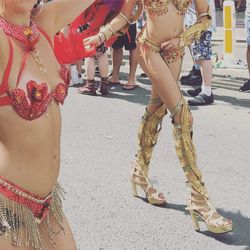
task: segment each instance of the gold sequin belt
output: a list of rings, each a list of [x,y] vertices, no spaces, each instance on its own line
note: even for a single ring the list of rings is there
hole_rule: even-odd
[[[165,60],[169,63],[171,63],[184,56],[185,52],[183,48],[175,52],[173,52],[163,53],[162,49],[161,48],[161,44],[159,44],[149,39],[144,33],[144,29],[138,34],[137,39],[137,43],[141,45],[143,49],[143,51],[152,51],[156,53],[161,53]]]

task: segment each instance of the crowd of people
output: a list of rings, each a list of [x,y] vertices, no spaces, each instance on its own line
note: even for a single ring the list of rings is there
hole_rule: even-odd
[[[104,13],[98,13],[99,8],[104,6],[108,11],[99,27],[94,26],[96,32],[80,41],[86,50],[93,48],[94,54],[85,58],[84,64],[87,84],[78,88],[79,94],[96,95],[99,90],[101,95],[108,95],[110,84],[120,84],[120,69],[122,62],[124,46],[129,52],[130,69],[127,82],[123,86],[123,90],[132,90],[138,87],[136,83],[136,70],[138,63],[152,83],[151,95],[138,130],[138,147],[136,159],[130,179],[133,195],[138,197],[137,188],[141,188],[145,193],[148,203],[160,206],[167,204],[167,198],[152,185],[149,176],[150,160],[160,132],[162,121],[169,111],[173,128],[173,139],[175,143],[176,153],[186,178],[189,189],[190,197],[187,207],[196,231],[200,231],[199,222],[203,221],[211,233],[218,234],[233,231],[233,222],[219,214],[211,202],[200,171],[197,165],[197,158],[193,141],[193,117],[188,105],[209,105],[214,102],[212,87],[211,35],[215,28],[215,10],[213,0],[181,0],[175,1],[163,0],[159,1],[149,0],[75,0],[73,4],[67,0],[38,1],[34,0],[0,0],[0,76],[2,80],[0,86],[0,247],[6,250],[11,250],[17,247],[22,250],[45,250],[49,249],[64,250],[76,250],[76,244],[69,225],[62,209],[62,199],[64,192],[58,181],[60,162],[61,117],[59,105],[64,103],[70,82],[70,72],[72,82],[82,84],[82,60],[75,60],[69,69],[64,65],[59,64],[55,55],[54,39],[58,32],[71,24],[77,17],[93,11],[100,17]],[[187,103],[180,88],[179,83],[182,62],[187,46],[190,50],[195,63],[189,75],[180,79],[181,84],[198,86],[193,90],[189,90],[188,94],[193,97]],[[118,33],[119,37],[112,45],[112,56],[113,66],[109,75],[108,42]],[[96,62],[100,73],[101,83],[98,90],[95,84]],[[84,23],[77,30],[79,36],[92,25]],[[250,17],[250,1],[248,1],[246,15],[247,29]],[[250,62],[250,34],[248,40],[247,60]],[[250,80],[240,90],[249,91]],[[175,25],[161,25],[164,23],[172,23]],[[66,9],[68,15],[62,15]]]
[[[109,63],[107,56],[107,52],[109,49],[103,45],[99,48],[96,56],[92,57],[91,70],[92,74],[89,76],[89,69],[90,59],[84,59],[85,63],[85,77],[81,75],[82,60],[71,66],[72,85],[83,85],[83,78],[85,78],[86,83],[83,87],[79,87],[79,93],[84,94],[96,95],[96,86],[94,78],[94,68],[96,69],[95,73],[101,73],[101,82],[100,91],[105,81],[105,88],[104,95],[108,94],[108,86],[119,85],[125,90],[133,90],[139,86],[136,82],[136,73],[138,62],[138,56],[136,48],[136,38],[138,34],[142,29],[146,21],[146,14],[144,10],[138,19],[137,22],[130,25],[128,31],[123,35],[118,37],[110,49],[110,53],[112,58],[112,66],[108,71]],[[187,101],[190,106],[196,106],[209,105],[214,103],[214,96],[212,92],[212,79],[213,69],[212,56],[213,52],[212,43],[212,37],[214,32],[216,32],[216,15],[215,0],[209,0],[210,10],[212,21],[211,25],[202,35],[199,40],[197,40],[189,46],[189,48],[194,64],[188,75],[183,75],[180,79],[180,84],[193,87],[186,91],[186,94],[192,98]],[[126,84],[121,84],[120,79],[120,69],[123,59],[123,49],[129,51],[129,71]],[[194,2],[188,9],[185,15],[184,23],[187,28],[193,25],[196,21],[196,11]],[[250,14],[249,7],[246,6],[246,28],[249,34],[250,32],[249,24]],[[243,92],[247,92],[250,91],[250,81],[247,81],[239,90]],[[100,66],[99,63],[100,51],[104,51],[104,57],[106,58]],[[103,69],[103,65],[105,65],[105,72],[110,71],[108,79],[107,77],[107,72],[105,78],[102,73]],[[236,9],[240,9],[243,1],[238,1],[236,4]],[[249,56],[250,52],[247,52],[247,62],[249,62]],[[146,73],[142,73],[140,76],[147,77]],[[223,2],[221,2],[219,6],[223,6]],[[97,61],[97,67],[95,67],[95,61]],[[247,43],[249,44],[249,38],[247,38]],[[99,92],[103,94],[103,90]]]

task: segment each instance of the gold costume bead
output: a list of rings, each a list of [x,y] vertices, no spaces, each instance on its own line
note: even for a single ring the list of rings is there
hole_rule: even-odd
[[[48,234],[48,236],[52,245],[55,246],[55,240],[54,242],[55,235],[54,231],[61,232],[61,231],[65,233],[62,223],[64,218],[62,208],[62,200],[64,192],[60,185],[56,184],[51,194],[46,198],[42,200],[31,196],[16,188],[7,182],[0,178],[0,186],[2,186],[8,190],[19,196],[21,201],[24,198],[31,201],[39,204],[43,204],[48,198],[48,197],[52,199],[50,204],[48,213],[44,220],[37,218],[29,207],[25,206],[20,202],[16,201],[17,197],[13,200],[7,197],[0,193],[0,221],[1,229],[5,239],[11,238],[10,239],[13,246],[22,247],[32,247],[37,250],[48,250],[49,248],[45,243],[42,235],[40,231],[40,225],[44,225],[44,227]],[[51,224],[49,219],[52,218],[55,223]]]

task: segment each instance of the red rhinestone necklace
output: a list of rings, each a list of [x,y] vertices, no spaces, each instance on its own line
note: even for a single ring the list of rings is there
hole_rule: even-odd
[[[44,67],[43,62],[40,56],[39,55],[39,51],[37,51],[35,47],[40,37],[40,33],[35,24],[31,19],[29,27],[24,27],[17,25],[7,23],[1,16],[0,18],[0,29],[1,29],[9,36],[19,41],[24,45],[24,49],[28,52],[30,52],[34,60],[42,72],[45,73],[46,71]]]

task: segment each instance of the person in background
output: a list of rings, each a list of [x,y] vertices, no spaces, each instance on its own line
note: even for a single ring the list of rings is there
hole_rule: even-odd
[[[248,66],[249,78],[240,88],[240,91],[243,92],[250,92],[250,0],[246,0],[246,4],[245,19],[245,26],[247,33],[247,46],[246,57]]]
[[[214,102],[214,97],[212,91],[212,77],[213,67],[211,58],[212,56],[212,45],[211,43],[212,33],[216,28],[216,16],[214,0],[207,0],[210,7],[210,11],[212,19],[212,23],[210,27],[204,32],[198,41],[196,41],[190,46],[192,57],[195,63],[193,70],[193,72],[199,72],[199,69],[201,69],[201,74],[196,73],[194,78],[191,73],[186,79],[181,78],[181,83],[184,85],[188,85],[187,83],[194,86],[198,86],[196,89],[187,91],[188,94],[194,98],[188,100],[188,104],[192,106],[196,106],[209,105]],[[193,3],[188,10],[185,21],[188,27],[193,24],[196,20],[196,11]],[[197,85],[201,82],[199,81],[195,82],[195,77],[198,78],[200,77],[202,82],[202,86]],[[191,84],[191,80],[193,83]]]
[[[112,46],[112,58],[113,64],[112,62],[113,67],[112,74],[108,80],[110,84],[120,84],[120,68],[122,64],[123,56],[123,48],[124,48],[129,51],[129,74],[127,83],[123,85],[123,89],[126,90],[132,90],[138,87],[136,83],[136,71],[138,63],[138,57],[136,47],[136,38],[137,30],[136,23],[129,25],[129,27],[128,32],[121,36],[116,40]]]
[[[108,59],[107,48],[103,42],[101,45],[97,47],[97,51],[95,55],[91,57],[86,58],[85,61],[85,69],[87,80],[86,78],[86,83],[83,87],[79,87],[77,91],[81,94],[90,95],[95,95],[97,94],[95,84],[95,69],[96,71],[95,65],[95,61],[97,60],[99,72],[100,72],[101,82],[100,86],[99,91],[102,95],[107,95],[108,93],[108,80],[107,82],[108,77],[108,73],[109,63]]]
[[[82,71],[82,66],[83,62],[84,61],[80,60],[70,66],[71,85],[72,85],[75,86],[73,85],[83,84],[82,73],[81,75]]]
[[[147,12],[143,11],[137,22],[137,27],[139,31],[140,32],[141,32],[145,24],[146,20],[146,13]],[[146,73],[144,72],[143,71],[140,75],[140,77],[144,77],[143,78],[147,77]]]

